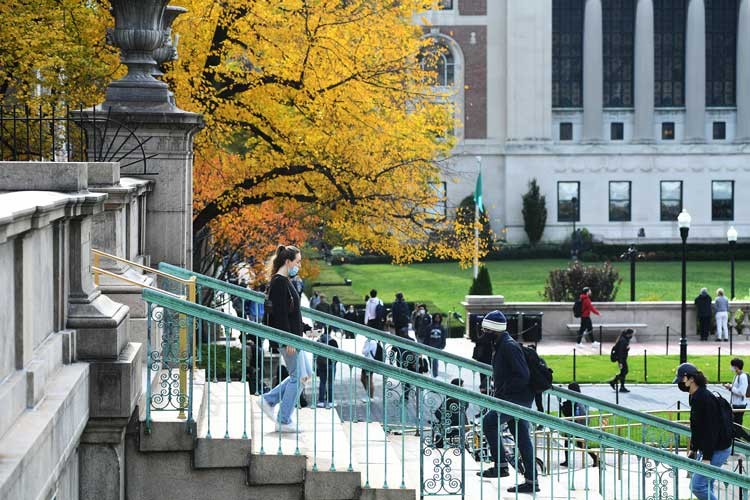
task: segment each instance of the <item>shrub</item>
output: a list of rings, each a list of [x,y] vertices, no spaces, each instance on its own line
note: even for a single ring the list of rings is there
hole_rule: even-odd
[[[478,276],[473,281],[468,293],[470,295],[493,295],[492,286],[489,272],[485,266],[481,265],[478,271]]]
[[[621,281],[618,271],[608,262],[600,266],[585,266],[577,262],[564,269],[556,269],[551,271],[545,285],[544,296],[546,300],[555,302],[568,301],[574,301],[580,294],[582,289],[587,286],[592,289],[592,301],[614,301]]]
[[[535,178],[529,182],[529,190],[522,197],[522,202],[523,206],[522,211],[524,222],[524,229],[529,239],[531,246],[535,246],[540,241],[543,234],[547,218],[546,197],[540,193],[540,190]]]

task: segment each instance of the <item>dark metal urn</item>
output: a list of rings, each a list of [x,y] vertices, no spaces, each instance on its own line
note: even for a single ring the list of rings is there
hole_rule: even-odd
[[[163,44],[152,53],[157,64],[152,74],[155,76],[163,76],[162,66],[165,62],[177,60],[177,44],[179,39],[179,35],[172,37],[172,25],[175,19],[180,15],[187,12],[187,9],[183,7],[170,5],[166,7],[162,20]]]
[[[164,44],[163,20],[165,9],[169,0],[111,0],[112,11],[115,21],[115,28],[109,34],[110,42],[121,50],[121,62],[127,66],[128,74],[121,79],[113,82],[108,86],[104,106],[113,108],[152,107],[162,104],[166,106],[170,105],[168,86],[152,76],[157,64],[153,52]]]

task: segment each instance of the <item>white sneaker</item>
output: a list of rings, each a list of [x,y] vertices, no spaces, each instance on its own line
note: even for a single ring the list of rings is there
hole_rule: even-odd
[[[322,402],[318,402],[316,405],[317,408],[326,408],[326,403],[321,401]]]
[[[370,402],[370,398],[366,396],[362,398],[359,400],[363,403],[367,403]]]
[[[261,396],[259,399],[259,405],[263,413],[267,416],[272,419],[275,419],[274,412],[274,406],[273,406],[265,400],[265,398]]]
[[[332,409],[336,407],[338,405],[335,403],[327,403],[325,407],[327,408],[325,409]]]
[[[296,432],[302,433],[304,429],[300,428],[298,429],[295,423],[293,421],[287,424],[277,423],[276,428],[277,432],[282,433],[298,433]]]
[[[600,343],[597,341],[593,341],[592,344],[592,348],[596,348],[599,347]]]
[[[581,342],[578,342],[576,345],[577,348],[583,348],[583,346]]]

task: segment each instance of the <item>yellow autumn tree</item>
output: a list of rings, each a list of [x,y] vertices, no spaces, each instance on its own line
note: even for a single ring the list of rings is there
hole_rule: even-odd
[[[433,0],[238,0],[231,2],[188,0],[182,3],[190,12],[176,20],[175,29],[180,35],[180,57],[167,74],[181,108],[202,113],[208,125],[197,138],[194,231],[197,236],[210,232],[224,242],[226,232],[237,234],[238,225],[254,225],[259,211],[245,208],[294,202],[296,215],[324,224],[327,234],[352,250],[389,254],[400,262],[418,260],[429,254],[462,258],[460,249],[429,237],[446,223],[432,210],[442,200],[434,187],[439,179],[439,162],[454,146],[449,131],[454,128],[453,111],[433,86],[435,73],[424,69],[435,65],[424,59],[436,56],[431,40],[413,20],[434,5]]]
[[[57,105],[68,104],[72,107],[82,104],[86,106],[96,104],[102,100],[107,83],[113,79],[119,67],[117,50],[104,44],[106,27],[113,25],[108,2],[71,0],[0,0],[0,96],[6,106],[13,103],[32,104],[43,102]]]

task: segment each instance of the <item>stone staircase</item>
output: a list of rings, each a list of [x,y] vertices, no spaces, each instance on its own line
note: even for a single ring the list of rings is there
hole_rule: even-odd
[[[185,421],[177,419],[177,412],[152,412],[151,433],[146,432],[144,411],[129,423],[126,438],[126,497],[130,500],[183,500],[187,498],[249,500],[273,499],[279,500],[411,500],[415,498],[415,490],[399,489],[363,488],[362,477],[358,464],[338,466],[338,457],[348,456],[348,442],[341,423],[320,418],[316,423],[315,411],[300,410],[300,425],[304,430],[298,443],[294,434],[278,434],[269,418],[263,425],[264,454],[260,451],[262,413],[242,383],[205,383],[202,373],[196,373],[193,391],[195,424],[189,434]],[[331,470],[331,446],[325,446],[326,441],[334,444],[338,470]],[[313,441],[315,425],[318,429],[318,440]],[[280,435],[282,454],[278,454]],[[329,415],[334,412],[318,411]]]

